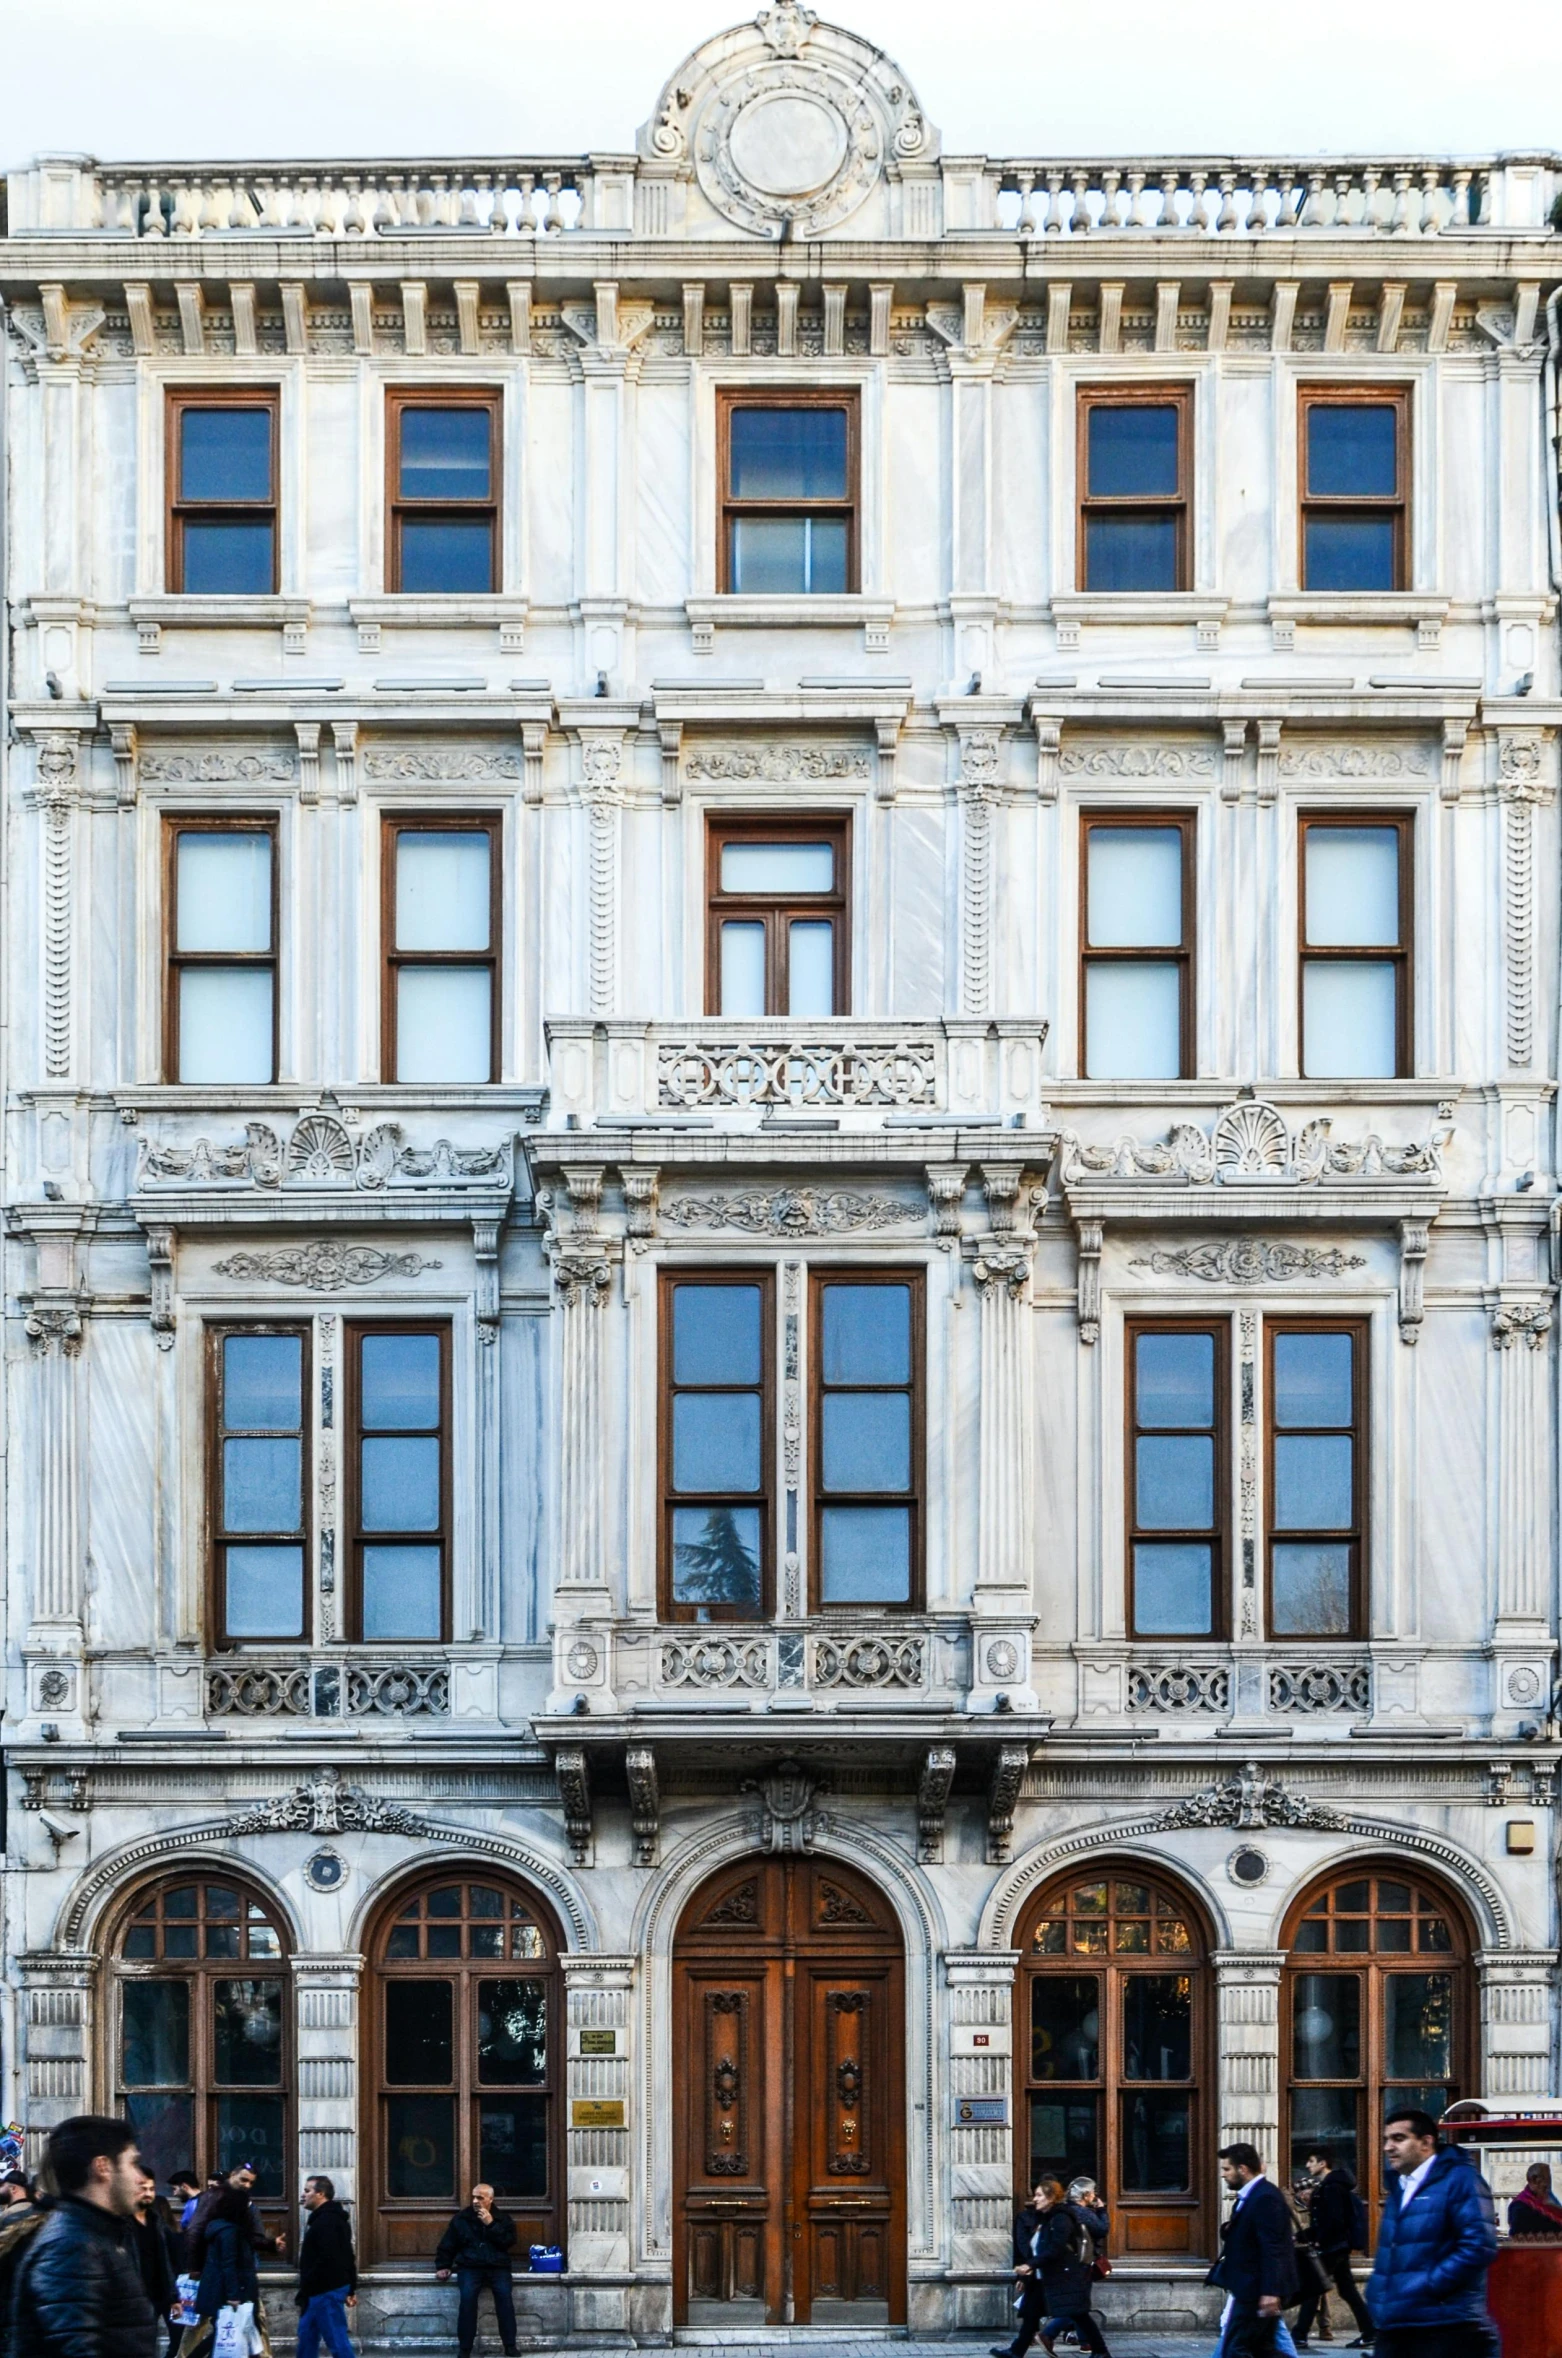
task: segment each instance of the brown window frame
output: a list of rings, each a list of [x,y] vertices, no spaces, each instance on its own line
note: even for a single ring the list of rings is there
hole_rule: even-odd
[[[276,384],[215,387],[168,387],[165,399],[164,487],[165,499],[165,577],[169,594],[184,593],[183,527],[187,519],[228,522],[269,520],[272,537],[272,575],[269,594],[277,594],[280,577],[280,489],[279,484],[281,387]],[[207,501],[186,500],[182,493],[180,422],[184,411],[217,408],[266,409],[270,416],[270,499],[264,502],[239,500]],[[240,598],[253,592],[202,593]]]
[[[409,1316],[389,1319],[351,1318],[344,1322],[343,1426],[344,1440],[343,1496],[346,1521],[345,1619],[348,1642],[391,1646],[446,1645],[452,1642],[453,1538],[452,1328],[449,1319]],[[437,1337],[440,1344],[440,1522],[437,1532],[364,1531],[361,1520],[361,1339],[396,1334]],[[362,1635],[363,1582],[362,1562],[365,1545],[438,1545],[441,1553],[441,1627],[437,1636],[365,1640]]]
[[[1307,524],[1311,516],[1377,515],[1389,517],[1393,525],[1394,575],[1390,591],[1335,592],[1319,591],[1314,594],[1369,596],[1404,592],[1411,582],[1411,389],[1409,385],[1336,384],[1299,384],[1298,389],[1297,474],[1297,576],[1302,592],[1307,594]],[[1309,488],[1310,450],[1310,413],[1315,407],[1392,407],[1396,414],[1396,491],[1392,499],[1374,494],[1313,496]]]
[[[658,1274],[658,1449],[659,1515],[658,1582],[661,1619],[668,1623],[695,1624],[767,1621],[774,1617],[774,1523],[776,1492],[775,1269],[768,1265],[664,1266]],[[714,1288],[740,1285],[760,1288],[761,1336],[760,1417],[761,1486],[759,1491],[679,1493],[672,1486],[672,1407],[675,1390],[753,1392],[755,1386],[674,1386],[672,1292],[681,1285]],[[673,1517],[675,1508],[705,1504],[759,1508],[761,1597],[756,1611],[715,1602],[704,1607],[674,1600]]]
[[[1189,380],[1152,385],[1080,385],[1076,397],[1076,589],[1083,593],[1108,597],[1184,593],[1193,587],[1192,511],[1194,488],[1193,407],[1194,386]],[[1159,407],[1174,406],[1178,413],[1178,490],[1176,495],[1092,494],[1089,488],[1089,419],[1096,408]],[[1137,513],[1172,514],[1176,527],[1176,580],[1173,592],[1091,591],[1088,576],[1088,519],[1092,514]]]
[[[795,386],[718,388],[716,396],[717,480],[717,581],[720,594],[732,594],[731,524],[744,516],[764,517],[805,516],[845,517],[847,525],[847,594],[857,594],[860,588],[861,429],[859,389],[852,387],[830,389]],[[847,421],[847,495],[843,500],[801,499],[788,501],[735,499],[731,492],[731,417],[741,408],[780,409],[828,408],[845,410]]]
[[[312,1641],[313,1570],[312,1473],[312,1361],[313,1325],[309,1319],[259,1319],[216,1320],[206,1325],[206,1370],[208,1621],[215,1651],[237,1651],[246,1647],[308,1646]],[[228,1427],[224,1422],[222,1360],[224,1341],[233,1336],[284,1336],[300,1340],[300,1545],[302,1553],[302,1634],[230,1637],[226,1625],[225,1557],[228,1543],[292,1545],[294,1534],[228,1533],[222,1519],[224,1483],[222,1442],[230,1433],[242,1438],[249,1429]]]
[[[1124,1443],[1124,1567],[1126,1623],[1131,1641],[1164,1645],[1222,1643],[1229,1637],[1231,1620],[1230,1387],[1230,1320],[1192,1314],[1183,1316],[1141,1316],[1125,1320]],[[1150,1435],[1201,1434],[1206,1427],[1140,1427],[1137,1420],[1137,1341],[1142,1334],[1195,1333],[1215,1338],[1213,1415],[1215,1518],[1208,1530],[1140,1527],[1136,1521],[1137,1467],[1136,1439],[1142,1430]],[[1135,1542],[1171,1544],[1182,1541],[1211,1547],[1211,1628],[1202,1634],[1139,1630],[1136,1611]]]
[[[503,915],[503,819],[499,813],[397,810],[383,814],[381,869],[381,1079],[385,1084],[397,1084],[397,977],[402,967],[486,967],[489,976],[490,1034],[489,1084],[500,1078],[501,984],[501,942]],[[490,883],[489,947],[486,952],[467,950],[398,950],[396,939],[398,837],[425,832],[485,834],[489,841]]]
[[[1267,1636],[1281,1643],[1343,1644],[1367,1636],[1370,1575],[1370,1321],[1362,1316],[1297,1315],[1265,1317],[1263,1427],[1265,1498],[1264,1577],[1264,1625]],[[1276,1425],[1274,1354],[1276,1338],[1285,1333],[1349,1334],[1353,1345],[1352,1377],[1353,1509],[1355,1520],[1349,1530],[1276,1529],[1275,1444],[1281,1429]],[[1346,1537],[1351,1548],[1350,1627],[1335,1638],[1276,1630],[1273,1603],[1273,1551],[1276,1544],[1316,1539],[1337,1541]],[[1285,1434],[1340,1434],[1345,1427],[1287,1427]]]
[[[1396,967],[1395,1068],[1393,1078],[1412,1078],[1415,1067],[1414,987],[1415,971],[1415,814],[1399,810],[1345,809],[1298,811],[1297,1057],[1299,1074],[1308,1078],[1305,1003],[1305,969],[1309,962],[1392,962]],[[1307,836],[1312,829],[1394,829],[1399,839],[1398,897],[1400,938],[1399,945],[1309,945],[1307,922]]]
[[[1180,971],[1179,998],[1180,1057],[1178,1078],[1193,1077],[1195,1050],[1197,879],[1197,812],[1162,808],[1135,810],[1114,807],[1080,809],[1079,902],[1078,927],[1079,959],[1078,1073],[1088,1078],[1087,976],[1091,964],[1176,962]],[[1182,943],[1178,949],[1133,945],[1094,948],[1089,939],[1089,867],[1091,830],[1176,829],[1181,837],[1182,885]]]
[[[793,918],[828,917],[835,924],[835,1019],[850,1014],[851,815],[843,812],[822,812],[816,815],[721,812],[708,816],[706,838],[706,1013],[720,1015],[722,922],[733,918],[764,922],[766,934],[766,1018],[784,1019],[788,985],[789,924]],[[836,887],[833,893],[792,897],[782,894],[726,893],[721,886],[721,854],[727,842],[799,842],[830,840],[835,852]]]
[[[813,1615],[866,1614],[892,1616],[919,1613],[924,1609],[927,1488],[926,1428],[927,1394],[925,1270],[916,1264],[883,1268],[828,1264],[809,1267],[809,1474],[810,1490],[809,1605]],[[911,1378],[908,1386],[829,1387],[833,1390],[908,1391],[911,1399],[911,1485],[905,1493],[825,1491],[823,1480],[823,1292],[835,1284],[908,1286],[911,1294]],[[904,1503],[910,1511],[909,1595],[904,1601],[826,1600],[822,1594],[822,1519],[825,1506],[884,1506]]]
[[[163,848],[164,970],[164,1080],[179,1084],[179,1045],[180,977],[185,967],[269,967],[272,980],[272,1066],[269,1083],[275,1085],[279,1067],[280,967],[280,855],[279,822],[276,815],[165,812]],[[184,952],[178,948],[178,837],[194,834],[266,834],[271,843],[271,946],[267,952],[227,951]]]
[[[449,386],[389,387],[386,394],[385,433],[385,535],[384,568],[386,594],[457,598],[501,594],[503,581],[503,393],[499,387]],[[401,420],[408,409],[482,408],[489,416],[490,450],[489,495],[484,501],[408,498],[401,493]],[[401,528],[407,517],[468,520],[481,516],[488,518],[491,539],[490,580],[487,592],[402,592]]]

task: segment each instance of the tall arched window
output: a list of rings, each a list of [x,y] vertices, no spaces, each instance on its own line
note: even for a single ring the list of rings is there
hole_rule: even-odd
[[[1363,2194],[1376,2204],[1380,2185],[1379,2136],[1387,2110],[1412,2105],[1436,2115],[1469,2090],[1473,2012],[1469,1982],[1470,1937],[1460,1912],[1445,1894],[1420,1878],[1387,1867],[1352,1871],[1304,1894],[1287,1920],[1282,2042],[1287,2081],[1286,2149],[1294,2170],[1311,2144],[1322,2144],[1357,2175]]]
[[[1185,1895],[1136,1867],[1074,1875],[1049,1887],[1023,1923],[1016,2017],[1016,2085],[1022,2112],[1014,2139],[1020,2194],[1041,2174],[1094,2176],[1113,2211],[1120,2251],[1196,2254],[1210,2249],[1202,2196],[1209,2173],[1203,2088],[1208,2035],[1204,1933]]]
[[[256,2166],[256,2197],[273,2232],[289,2228],[292,2208],[292,2034],[285,1938],[274,1909],[241,1880],[216,1873],[168,1880],[140,1893],[120,1922],[113,1947],[110,2025],[117,2106],[136,2128],[141,2149],[160,2182],[181,2166],[203,2176],[248,2160]]]
[[[520,2265],[528,2244],[560,2242],[563,2223],[562,1998],[557,1925],[535,1897],[508,1880],[481,1870],[448,1873],[401,1892],[379,1921],[370,1946],[376,1979],[368,2015],[375,2103],[372,2207],[376,2250],[384,2259],[428,2255],[476,2181],[492,2183],[501,2209],[515,2220]]]

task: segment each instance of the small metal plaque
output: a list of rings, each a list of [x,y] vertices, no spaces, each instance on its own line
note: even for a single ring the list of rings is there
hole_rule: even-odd
[[[588,2028],[580,2031],[580,2053],[584,2056],[616,2055],[616,2030]]]
[[[623,2129],[626,2125],[626,2107],[623,2100],[573,2100],[571,2106],[571,2126],[576,2129]]]
[[[1008,2121],[1008,2097],[1000,2095],[961,2099],[956,2102],[954,2116],[955,2126],[1006,2125]]]

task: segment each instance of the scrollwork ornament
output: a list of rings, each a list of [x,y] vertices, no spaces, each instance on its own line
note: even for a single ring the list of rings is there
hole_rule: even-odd
[[[594,1255],[559,1252],[554,1259],[554,1283],[569,1306],[600,1307],[606,1300],[611,1281],[611,1269],[607,1260]]]
[[[1032,1257],[1027,1249],[1010,1245],[985,1247],[973,1265],[973,1273],[984,1300],[1003,1293],[1016,1300],[1023,1297],[1029,1282]]]

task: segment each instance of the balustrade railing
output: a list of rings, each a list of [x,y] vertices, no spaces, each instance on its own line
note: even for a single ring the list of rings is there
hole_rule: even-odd
[[[509,164],[367,165],[360,167],[102,167],[96,175],[97,219],[83,225],[142,239],[211,237],[234,234],[345,237],[440,232],[516,237],[543,236],[602,224],[593,221],[594,172],[580,162],[544,161],[526,168]]]
[[[1404,160],[1367,162],[1236,159],[1124,162],[1056,159],[996,166],[999,224],[1021,235],[1070,238],[1137,233],[1259,236],[1291,231],[1359,231],[1376,235],[1427,235],[1463,230],[1484,219],[1492,167],[1468,163]]]
[[[243,1659],[207,1665],[205,1699],[207,1716],[258,1719],[285,1718],[380,1718],[445,1717],[449,1711],[449,1667],[444,1661],[294,1660],[267,1664]]]

